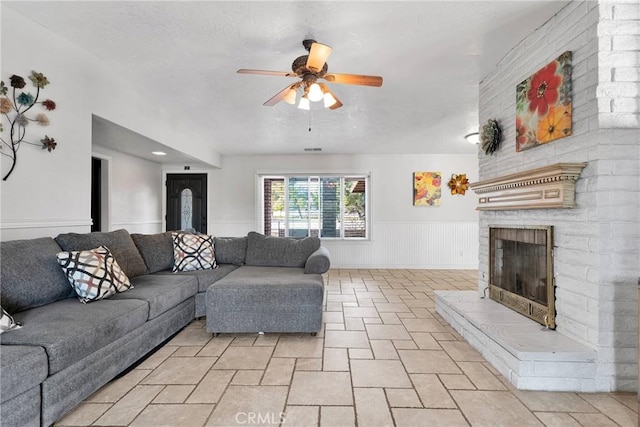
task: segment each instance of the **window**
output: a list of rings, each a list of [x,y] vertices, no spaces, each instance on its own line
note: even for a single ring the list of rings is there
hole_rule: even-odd
[[[180,199],[181,213],[180,212],[181,220],[181,230],[188,230],[192,228],[192,221],[193,215],[192,202],[193,194],[191,189],[186,188],[181,191],[180,195]]]
[[[368,180],[367,176],[309,176],[294,175],[290,176],[261,176],[264,233],[267,235],[295,237],[318,236],[322,238],[349,239],[365,239],[369,238],[368,221],[368,200],[367,196]]]

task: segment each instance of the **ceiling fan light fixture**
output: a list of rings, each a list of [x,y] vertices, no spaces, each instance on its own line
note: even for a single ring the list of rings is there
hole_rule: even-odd
[[[328,108],[334,105],[337,101],[331,92],[327,92],[323,95],[324,103],[324,107],[327,108]]]
[[[328,73],[327,59],[332,51],[331,47],[317,42],[312,39],[306,39],[301,42],[309,54],[297,57],[290,66],[292,71],[274,71],[255,69],[239,69],[236,73],[245,74],[252,74],[276,76],[298,78],[298,82],[287,86],[262,104],[266,106],[273,106],[284,100],[288,104],[295,105],[298,99],[298,109],[311,110],[310,101],[315,102],[323,101],[324,107],[333,110],[343,106],[341,100],[329,90],[326,84],[317,81],[321,79],[331,83],[378,87],[382,86],[383,78],[379,76]],[[297,95],[298,90],[300,94],[300,100]]]
[[[313,42],[310,48],[307,62],[306,67],[310,70],[314,72],[320,72],[323,68],[325,64],[327,59],[332,51],[331,47],[317,42]]]
[[[283,99],[286,103],[293,105],[295,105],[296,101],[297,92],[295,88],[291,88],[286,94]]]
[[[320,87],[317,83],[314,83],[310,85],[308,92],[308,97],[309,101],[316,102],[321,101],[323,98],[323,93]]]
[[[310,110],[310,105],[309,100],[305,94],[302,98],[301,96],[298,106],[298,108],[304,110]]]

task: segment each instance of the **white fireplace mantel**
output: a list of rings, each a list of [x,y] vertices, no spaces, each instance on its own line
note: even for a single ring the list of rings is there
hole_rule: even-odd
[[[478,210],[507,210],[557,208],[570,208],[575,207],[575,184],[582,170],[588,164],[584,163],[558,163],[552,165],[495,178],[484,180],[469,185],[479,196],[479,203]]]

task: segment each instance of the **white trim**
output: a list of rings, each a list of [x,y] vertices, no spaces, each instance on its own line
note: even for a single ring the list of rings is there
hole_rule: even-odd
[[[92,226],[92,219],[84,220],[77,219],[79,220],[37,220],[7,221],[0,223],[0,229],[6,230],[11,229],[20,229],[43,228],[53,228],[76,227]]]
[[[279,173],[272,171],[255,171],[255,178],[254,192],[255,196],[255,206],[256,230],[261,230],[264,234],[264,191],[263,180],[271,178],[285,178],[285,207],[289,206],[288,194],[288,182],[290,178],[304,177],[308,179],[315,178],[335,177],[340,179],[340,186],[343,187],[345,179],[350,178],[365,178],[365,226],[366,238],[350,238],[344,237],[344,230],[341,226],[340,233],[340,237],[327,239],[333,241],[370,241],[372,238],[372,226],[371,215],[373,210],[370,201],[372,174],[371,172],[358,173],[350,172],[339,173],[334,171],[328,172],[314,173],[300,172]],[[289,210],[285,208],[285,236],[289,236]],[[341,218],[344,211],[344,194],[341,195],[340,206]]]
[[[273,170],[256,170],[256,175],[263,177],[283,177],[281,176],[290,177],[316,177],[337,176],[349,178],[350,177],[363,177],[371,178],[371,171],[358,171],[332,170],[311,171],[305,170],[293,170],[289,169],[281,170]]]

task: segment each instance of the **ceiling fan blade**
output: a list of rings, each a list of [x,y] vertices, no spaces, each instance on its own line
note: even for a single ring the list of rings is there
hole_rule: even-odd
[[[293,77],[297,77],[296,73],[277,71],[262,70],[246,69],[240,69],[236,72],[242,74],[252,74],[267,75],[274,76]]]
[[[297,83],[292,84],[286,87],[264,103],[263,105],[266,106],[273,106],[275,105],[282,100],[289,91],[289,90],[294,88],[297,84]]]
[[[342,102],[334,95],[335,100],[336,98],[336,103],[329,107],[330,110],[334,110],[343,106]]]
[[[321,88],[324,94],[330,94],[331,96],[335,100],[334,104],[329,106],[328,108],[332,110],[339,108],[344,105],[342,103],[329,88],[326,84],[322,83],[318,83]],[[326,107],[326,103],[325,106]]]
[[[332,50],[330,46],[315,42],[311,46],[308,57],[306,65],[307,69],[313,72],[320,72],[323,68]]]
[[[382,86],[383,78],[379,76],[358,75],[354,74],[337,74],[334,73],[330,74],[326,74],[323,78],[330,82],[335,83],[341,84],[360,85],[378,87]]]

